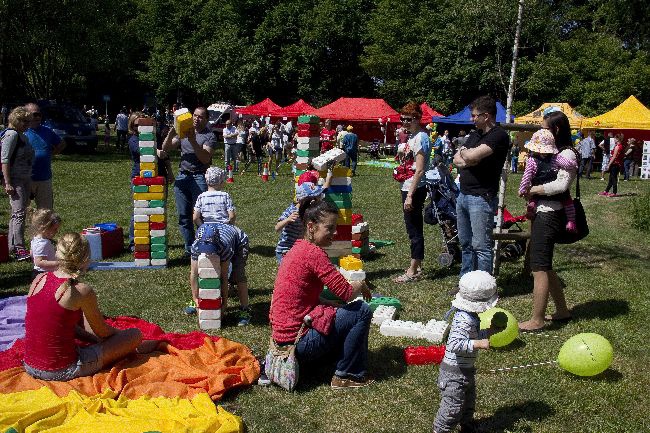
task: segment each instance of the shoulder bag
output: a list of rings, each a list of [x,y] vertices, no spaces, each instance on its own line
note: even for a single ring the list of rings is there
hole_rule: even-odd
[[[580,199],[579,175],[576,178],[576,194],[573,201],[576,217],[576,233],[567,232],[566,230],[558,236],[555,243],[564,244],[571,244],[583,239],[589,234],[589,229],[585,211]],[[572,149],[577,156],[575,149]]]
[[[266,355],[265,362],[265,373],[269,380],[279,386],[288,391],[293,391],[298,383],[299,375],[299,365],[295,355],[295,349],[297,344],[306,325],[303,322],[293,344],[281,346],[276,343],[271,336],[270,340],[269,349]]]

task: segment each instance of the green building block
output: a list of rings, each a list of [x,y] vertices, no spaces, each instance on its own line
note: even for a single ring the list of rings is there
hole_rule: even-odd
[[[312,158],[320,155],[320,152],[317,150],[305,150],[297,149],[295,154],[299,157],[310,157]]]
[[[369,306],[373,312],[380,305],[393,306],[399,311],[402,307],[400,302],[397,298],[387,297],[377,297],[379,298],[374,298],[370,301]]]
[[[167,252],[165,251],[151,251],[150,253],[151,259],[166,259],[167,257]]]
[[[149,207],[152,208],[165,207],[165,200],[153,200],[149,201]]]
[[[140,155],[155,155],[156,153],[156,148],[152,147],[140,147],[139,150]]]
[[[298,117],[298,123],[307,124],[318,124],[320,123],[320,119],[318,116],[312,115],[302,115]]]
[[[153,141],[155,140],[155,136],[154,134],[149,132],[150,133],[140,133],[139,136],[139,141]]]
[[[217,289],[221,288],[221,282],[219,278],[207,278],[205,279],[199,278],[198,282],[199,284],[199,288],[206,289]]]
[[[157,237],[151,237],[150,242],[151,245],[158,244],[162,244],[166,245],[167,239],[167,237],[165,236],[161,236]]]
[[[132,187],[134,193],[147,193],[148,191],[148,186],[146,185],[134,185],[133,188]]]
[[[166,253],[167,249],[167,245],[164,243],[160,243],[162,244],[150,244],[150,250],[152,253],[155,252],[161,252]]]

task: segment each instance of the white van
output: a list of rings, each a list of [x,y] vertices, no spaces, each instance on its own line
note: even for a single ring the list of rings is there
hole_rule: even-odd
[[[227,120],[232,120],[236,123],[235,116],[235,110],[241,107],[225,102],[212,103],[208,108],[209,120],[209,124],[212,130],[217,136],[218,140],[222,140],[222,132]]]

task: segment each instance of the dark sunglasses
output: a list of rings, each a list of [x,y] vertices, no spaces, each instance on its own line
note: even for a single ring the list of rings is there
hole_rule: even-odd
[[[404,123],[409,123],[413,121],[413,117],[407,117],[401,116],[400,119],[401,122]]]

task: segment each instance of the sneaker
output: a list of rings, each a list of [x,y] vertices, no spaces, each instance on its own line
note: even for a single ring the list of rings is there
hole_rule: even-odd
[[[195,301],[191,301],[184,309],[184,313],[187,315],[193,315],[197,314],[197,308],[195,303],[193,302]]]
[[[29,252],[24,248],[16,248],[15,252],[14,253],[15,258],[17,261],[21,261],[30,260],[31,256]]]
[[[604,191],[600,192],[599,191],[598,195],[603,196],[608,196],[609,194],[608,192]]]
[[[331,388],[334,389],[355,388],[359,388],[367,386],[373,383],[375,380],[369,377],[365,377],[362,379],[346,378],[342,378],[336,375],[334,375],[331,380]]]
[[[245,326],[249,325],[251,320],[251,315],[250,310],[251,309],[248,308],[244,309],[240,309],[239,316],[239,320],[237,326]]]

